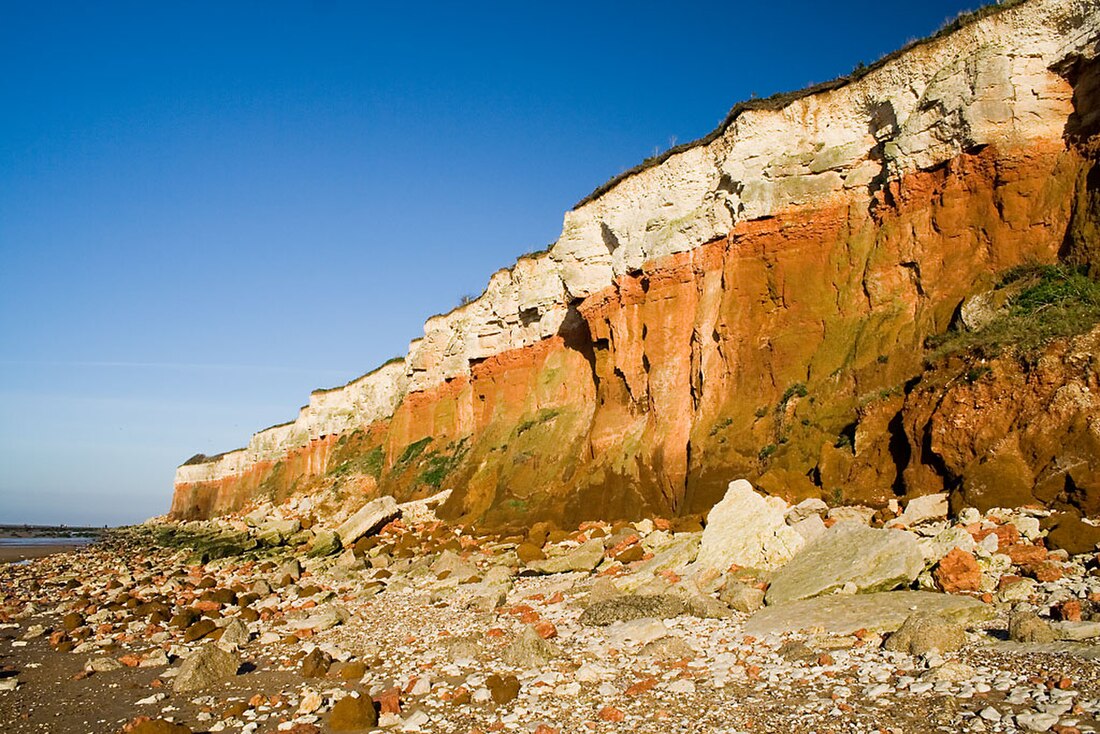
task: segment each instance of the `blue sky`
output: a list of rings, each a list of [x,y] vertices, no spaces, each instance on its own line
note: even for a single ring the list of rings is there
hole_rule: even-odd
[[[602,182],[661,149],[707,134],[736,101],[825,81],[931,32],[974,3],[948,1],[815,3],[449,3],[385,4],[341,2],[28,3],[0,2],[0,522],[119,524],[167,511],[175,466],[196,452],[215,453],[245,444],[253,431],[294,417],[311,389],[340,384],[403,352],[428,318],[481,291],[491,272],[556,239],[564,211]]]

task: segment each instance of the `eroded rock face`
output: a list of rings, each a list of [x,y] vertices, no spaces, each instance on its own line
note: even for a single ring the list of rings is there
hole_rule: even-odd
[[[851,83],[739,113],[706,141],[625,179],[568,213],[556,244],[493,275],[483,297],[430,321],[404,358],[337,390],[315,393],[294,422],[257,433],[245,449],[179,467],[172,510],[175,517],[203,517],[240,509],[255,497],[346,486],[365,499],[391,494],[402,502],[454,487],[440,515],[497,526],[621,516],[703,514],[723,497],[730,476],[745,476],[766,492],[794,502],[809,497],[879,506],[899,496],[958,490],[972,504],[1059,499],[1095,510],[1098,463],[1085,380],[1052,367],[1047,379],[1007,375],[998,389],[921,381],[927,393],[905,396],[901,388],[923,370],[925,338],[945,329],[964,299],[991,286],[1001,272],[1025,262],[1048,263],[1067,253],[1086,261],[1100,249],[1088,203],[1096,198],[1089,139],[1095,134],[1094,55],[1100,20],[1083,1],[1031,0],[910,50]],[[975,397],[994,400],[993,420],[982,427],[965,405]],[[1020,381],[1032,397],[1013,403]]]

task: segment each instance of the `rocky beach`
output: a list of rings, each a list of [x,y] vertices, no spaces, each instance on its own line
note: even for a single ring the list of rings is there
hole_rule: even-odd
[[[520,256],[448,312],[429,318],[401,354],[339,386],[313,390],[297,413],[223,452],[218,421],[239,409],[212,376],[201,400],[100,401],[185,408],[207,440],[171,456],[178,465],[170,497],[94,541],[1,547],[0,588],[0,732],[7,734],[125,734],[415,732],[447,734],[621,732],[639,734],[1100,732],[1100,62],[1100,7],[1095,0],[1006,0],[959,16],[932,35],[827,83],[741,102],[704,138],[669,148],[612,178],[565,213],[560,235],[544,249]],[[220,376],[243,372],[242,401],[262,374],[292,372],[251,353],[259,340],[319,364],[338,360],[312,344],[374,345],[361,310],[328,302],[330,293],[366,293],[393,268],[371,255],[361,263],[267,248],[230,277],[223,255],[161,244],[202,267],[163,292],[186,294],[188,332],[170,361],[76,362],[83,369],[159,370]],[[410,226],[383,208],[360,225],[378,238],[438,228],[455,260],[491,236],[481,225]],[[164,442],[148,435],[75,466],[82,478],[109,464],[123,474],[152,462],[139,451]],[[66,435],[113,435],[116,424],[160,414],[144,407],[77,432],[51,423],[34,455],[63,456]],[[301,286],[272,288],[256,261],[318,277],[325,298]],[[209,317],[194,309],[218,291],[259,283],[265,290]],[[238,359],[206,337],[228,313]],[[386,248],[420,263],[439,259],[396,240]],[[403,292],[378,311],[388,322],[411,300]],[[309,328],[286,326],[281,307],[309,314]],[[125,311],[161,312],[127,295]],[[342,286],[328,276],[343,269],[358,279]],[[36,465],[23,474],[52,487]],[[301,242],[324,242],[312,228]]]
[[[0,726],[6,732],[351,732],[671,732],[1089,732],[1100,728],[1100,528],[1074,514],[1027,508],[949,515],[945,495],[929,496],[901,508],[828,507],[814,500],[791,506],[738,481],[702,522],[654,518],[631,523],[588,522],[569,531],[538,524],[522,535],[482,535],[437,519],[432,509],[446,497],[400,505],[381,497],[327,529],[311,523],[310,502],[260,508],[242,518],[176,524],[160,521],[114,531],[93,546],[0,569]]]

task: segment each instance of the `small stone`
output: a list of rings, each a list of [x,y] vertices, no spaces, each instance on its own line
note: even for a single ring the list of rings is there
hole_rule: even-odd
[[[311,714],[320,709],[323,704],[324,700],[323,696],[318,692],[311,689],[304,689],[297,711],[299,715]]]
[[[1037,712],[1031,713],[1021,713],[1016,716],[1016,724],[1026,731],[1033,732],[1043,732],[1047,731],[1059,721],[1059,716],[1052,714]]]
[[[719,599],[726,604],[733,610],[744,613],[753,613],[763,606],[765,594],[763,590],[733,579],[728,579],[719,594]]]
[[[948,593],[957,593],[965,591],[979,591],[981,587],[981,569],[973,555],[959,548],[954,548],[942,558],[932,574],[939,588]]]
[[[329,726],[333,732],[356,732],[370,729],[376,726],[379,721],[371,697],[361,693],[358,697],[349,695],[339,700],[333,707],[329,717]]]
[[[922,681],[930,683],[946,682],[957,683],[972,680],[977,674],[977,670],[971,666],[961,662],[951,661],[930,670],[921,677]]]
[[[246,625],[239,619],[234,618],[222,630],[222,634],[218,641],[219,645],[228,649],[236,649],[247,644],[250,638],[250,634]]]
[[[907,618],[900,629],[890,635],[884,646],[887,650],[905,652],[917,656],[924,655],[934,651],[942,653],[960,649],[966,642],[965,629],[960,625],[952,622],[939,615],[924,613],[916,613]]]
[[[367,667],[365,663],[361,661],[354,661],[341,664],[337,671],[337,675],[340,679],[350,681],[356,681],[361,680],[367,671]]]
[[[520,688],[520,684],[517,677],[513,675],[502,676],[494,674],[490,676],[486,680],[486,685],[494,702],[501,705],[511,702],[518,696]]]
[[[1014,612],[1009,619],[1009,638],[1015,642],[1038,643],[1047,643],[1052,642],[1058,637],[1050,625],[1032,612]]]
[[[527,627],[502,653],[502,660],[507,664],[519,668],[529,669],[541,667],[560,654],[556,648],[545,640],[531,627]]]
[[[99,673],[110,672],[122,668],[123,664],[119,661],[113,658],[104,656],[91,659],[86,662],[84,669],[88,671]]]
[[[218,627],[213,620],[204,618],[192,624],[185,630],[183,638],[184,642],[190,643],[199,640],[215,631]]]
[[[191,729],[184,725],[162,719],[145,719],[143,720],[137,720],[125,730],[130,734],[191,734]]]
[[[529,564],[533,561],[544,560],[546,556],[541,547],[529,542],[519,543],[516,549],[516,553],[521,563],[525,565]]]
[[[598,712],[597,717],[602,721],[619,723],[624,721],[626,717],[625,713],[619,709],[612,706],[606,706]]]
[[[306,678],[320,678],[326,675],[332,663],[332,658],[326,653],[319,648],[315,648],[304,657],[301,663],[300,668],[301,675]]]

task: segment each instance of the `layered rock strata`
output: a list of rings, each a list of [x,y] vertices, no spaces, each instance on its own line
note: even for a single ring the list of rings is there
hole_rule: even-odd
[[[601,517],[703,513],[720,498],[730,478],[748,476],[774,495],[879,504],[895,496],[967,490],[901,414],[906,389],[926,367],[925,339],[949,328],[962,301],[1017,265],[1071,259],[1089,266],[1097,249],[1099,176],[1094,166],[1100,92],[1100,9],[1094,1],[1025,0],[974,19],[953,32],[914,45],[850,80],[740,108],[715,133],[621,179],[566,214],[561,237],[545,252],[521,257],[511,269],[496,272],[481,297],[429,322],[404,358],[333,391],[316,392],[294,422],[257,433],[246,448],[216,457],[197,457],[178,469],[172,515],[202,518],[298,491],[349,489],[364,499],[384,493],[408,500],[454,487],[442,514],[491,525]],[[1031,468],[1018,502],[1074,464],[1073,494],[1088,504],[1100,497],[1095,454],[1063,463],[1055,453]]]

